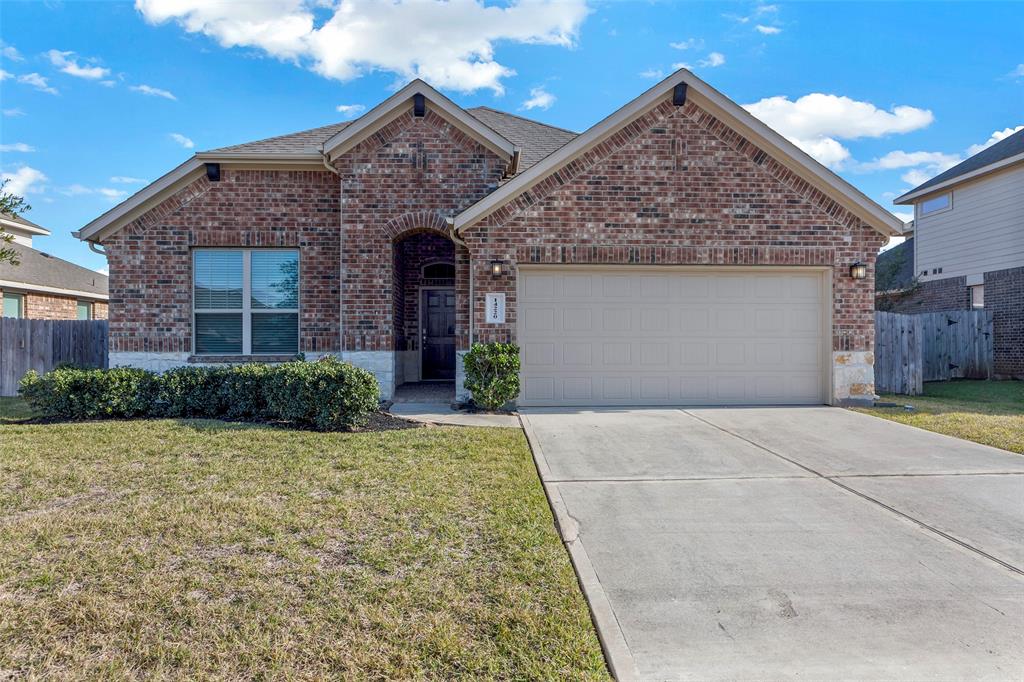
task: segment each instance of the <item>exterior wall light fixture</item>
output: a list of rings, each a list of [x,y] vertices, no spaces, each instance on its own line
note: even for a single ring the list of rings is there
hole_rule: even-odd
[[[867,267],[865,264],[858,261],[850,266],[850,276],[855,279],[865,279],[867,276]]]
[[[493,276],[500,276],[504,271],[504,265],[503,261],[499,260],[491,260],[490,263],[490,271]]]

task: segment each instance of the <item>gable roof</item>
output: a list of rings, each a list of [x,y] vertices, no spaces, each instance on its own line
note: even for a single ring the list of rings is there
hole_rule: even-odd
[[[10,230],[36,235],[47,236],[51,234],[49,230],[30,221],[20,216],[16,216],[8,213],[0,213],[0,227]]]
[[[322,150],[326,158],[330,161],[354,146],[380,128],[406,112],[416,96],[421,96],[432,104],[436,113],[498,154],[503,155],[511,162],[518,151],[516,145],[488,126],[420,79],[416,79],[357,119],[328,138],[323,144]]]
[[[1024,160],[1024,128],[965,160],[895,199],[894,204],[914,204],[914,200],[927,194]]]
[[[467,112],[515,144],[521,150],[518,171],[522,172],[577,137],[578,133],[552,126],[487,107],[481,106],[466,110]]]
[[[14,249],[19,260],[19,266],[0,262],[0,288],[22,288],[106,300],[108,296],[108,276],[29,247],[16,243],[8,245]]]
[[[901,234],[903,222],[731,100],[685,69],[680,69],[511,180],[454,217],[451,222],[456,233],[478,222],[593,147],[605,140],[666,98],[679,83],[687,86],[687,95],[739,133],[782,163],[804,180],[827,195],[879,232],[888,236]]]

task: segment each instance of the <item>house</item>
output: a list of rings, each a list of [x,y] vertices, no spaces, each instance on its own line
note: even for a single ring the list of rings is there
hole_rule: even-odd
[[[912,238],[879,257],[878,272],[896,269],[892,263],[899,261],[901,276],[879,287],[878,307],[894,312],[911,313],[975,308],[993,311],[993,334],[994,370],[997,375],[1024,377],[1024,130],[1020,130],[897,198],[894,203],[914,206]]]
[[[42,319],[107,319],[107,276],[33,248],[33,238],[51,234],[48,230],[21,217],[0,213],[0,224],[5,232],[13,236],[11,246],[19,262],[17,266],[7,262],[0,263],[0,293],[2,297],[2,317]]]
[[[901,228],[902,222],[687,70],[680,70],[579,135],[489,108],[464,109],[417,79],[354,121],[200,153],[81,229],[77,236],[105,248],[111,273],[110,363],[162,369],[184,364],[282,360],[300,352],[310,359],[330,353],[375,372],[385,399],[403,382],[456,379],[454,388],[463,399],[462,358],[472,342],[515,341],[522,349],[522,405],[815,404],[870,400],[873,396],[873,264],[880,246]]]

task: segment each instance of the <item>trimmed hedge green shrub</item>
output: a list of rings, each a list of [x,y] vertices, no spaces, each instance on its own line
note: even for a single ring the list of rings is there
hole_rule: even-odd
[[[160,390],[159,376],[154,373],[135,368],[87,369],[65,366],[40,375],[33,370],[29,371],[20,383],[20,391],[34,409],[43,416],[74,419],[131,418],[151,414]]]
[[[276,366],[267,378],[266,387],[267,404],[278,419],[323,430],[347,429],[360,424],[370,412],[377,407],[379,389],[375,377],[367,371],[327,356],[316,362],[289,362]]]
[[[216,417],[224,414],[222,387],[226,377],[230,372],[230,368],[186,366],[168,370],[160,376],[160,389],[156,409],[162,416],[173,417]]]
[[[520,390],[520,380],[519,376],[520,364],[519,349],[517,345],[509,343],[475,343],[464,357],[465,378],[464,387],[471,392],[474,403],[486,409],[497,410],[518,397]]]
[[[179,417],[222,418],[252,421],[273,420],[321,430],[346,429],[362,424],[378,405],[379,386],[371,373],[328,356],[316,362],[296,361],[276,365],[254,364],[220,367],[181,367],[159,374],[135,368],[85,369],[62,367],[42,375],[31,370],[22,380],[20,391],[36,412],[47,418],[86,419],[148,417]]]

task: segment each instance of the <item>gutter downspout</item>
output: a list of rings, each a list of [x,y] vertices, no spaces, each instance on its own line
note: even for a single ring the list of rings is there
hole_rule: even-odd
[[[338,357],[342,360],[344,349],[344,268],[343,264],[344,252],[344,238],[343,217],[341,213],[341,208],[339,205],[339,222],[338,226],[339,246],[339,344]],[[341,200],[340,194],[341,190],[340,184],[341,174],[329,161],[327,154],[321,148],[320,153],[322,162],[325,168],[335,174],[339,179],[339,204]]]
[[[469,339],[468,344],[471,348],[474,341],[474,305],[475,301],[474,296],[474,270],[472,258],[472,254],[466,242],[459,237],[454,222],[454,217],[447,217],[446,220],[449,230],[449,238],[457,245],[461,246],[466,249],[469,260]]]
[[[87,243],[90,250],[105,257],[107,256],[106,251],[98,244],[89,240]]]

